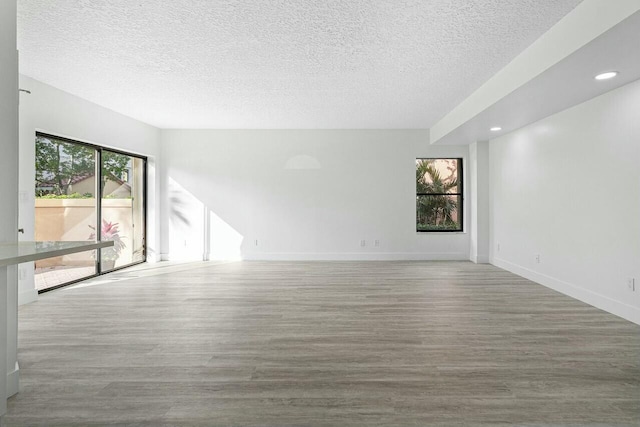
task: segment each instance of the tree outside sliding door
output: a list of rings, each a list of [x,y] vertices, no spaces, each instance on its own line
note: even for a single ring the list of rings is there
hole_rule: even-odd
[[[96,223],[97,209],[96,186],[96,168],[98,153],[95,148],[44,135],[36,135],[35,216],[35,241],[79,241],[88,240]],[[97,275],[96,262],[96,250],[42,260],[35,262],[35,286],[40,291],[54,288],[64,284]]]
[[[114,247],[101,249],[101,270],[104,272],[145,261],[145,217],[144,213],[145,163],[144,159],[104,149],[102,154],[101,195],[101,226],[102,240],[114,240]]]
[[[145,261],[146,159],[96,146],[38,132],[35,143],[36,152],[35,219],[35,240],[42,241],[114,240],[114,247],[39,261],[35,263],[35,276],[36,288],[40,291],[52,289],[122,267]]]

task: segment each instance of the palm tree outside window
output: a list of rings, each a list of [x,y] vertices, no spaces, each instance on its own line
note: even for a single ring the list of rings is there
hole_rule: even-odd
[[[422,158],[416,160],[416,231],[421,232],[463,232],[463,215],[462,158]]]

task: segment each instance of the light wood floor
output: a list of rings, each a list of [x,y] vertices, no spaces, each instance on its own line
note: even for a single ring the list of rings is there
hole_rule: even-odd
[[[201,267],[45,294],[35,303],[21,307],[19,355],[22,377],[21,392],[9,400],[8,426],[36,425],[59,426],[91,425],[314,426],[508,426],[640,426],[640,327],[494,267],[461,262],[244,262]]]

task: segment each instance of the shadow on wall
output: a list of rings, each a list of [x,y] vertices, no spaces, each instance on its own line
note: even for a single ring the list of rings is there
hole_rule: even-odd
[[[169,234],[169,244],[171,260],[192,260],[197,259],[210,260],[240,260],[242,256],[241,248],[244,237],[195,196],[172,178],[169,178],[169,217],[170,221]]]
[[[313,210],[313,200],[309,201],[306,181],[318,179],[317,172],[323,167],[315,157],[305,154],[290,156],[282,163],[257,170],[248,162],[244,173],[239,174],[235,179],[224,177],[207,182],[198,181],[197,171],[179,171],[168,178],[169,252],[171,260],[241,260],[245,253],[254,249],[252,240],[250,246],[243,233],[252,234],[258,228],[263,236],[273,224],[269,219],[278,218],[282,221],[280,238],[286,239],[299,232],[297,226],[301,220],[310,221],[308,211]],[[269,186],[265,193],[265,176],[281,185]],[[298,211],[292,212],[290,197],[294,196]],[[260,241],[261,250],[265,249],[265,240]],[[246,229],[238,230],[243,223]],[[297,190],[292,193],[287,188]]]

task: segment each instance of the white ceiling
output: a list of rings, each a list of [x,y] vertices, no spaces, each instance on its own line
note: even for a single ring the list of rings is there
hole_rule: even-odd
[[[160,128],[428,128],[493,75],[576,6],[581,0],[293,0],[18,0],[18,40],[21,73]]]
[[[640,78],[640,12],[636,12],[612,28],[523,85],[436,141],[431,143],[458,145],[488,140],[512,131],[636,80]],[[610,80],[598,81],[593,78],[602,72],[613,70],[620,72],[618,76]],[[489,131],[492,126],[499,126],[503,129],[499,132]]]

